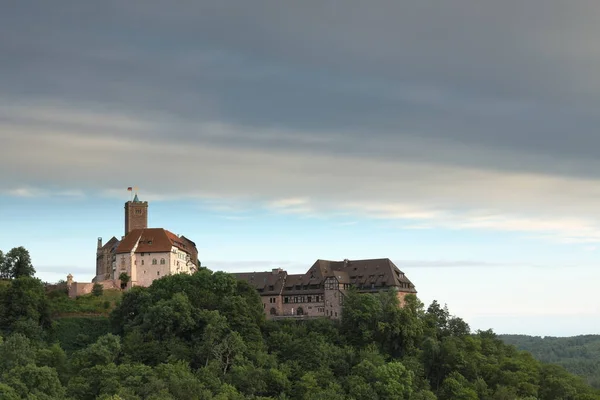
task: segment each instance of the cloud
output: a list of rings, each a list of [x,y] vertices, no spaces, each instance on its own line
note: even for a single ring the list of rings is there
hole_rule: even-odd
[[[75,199],[85,197],[85,193],[81,190],[73,189],[53,189],[39,188],[28,186],[23,186],[21,187],[17,187],[10,189],[6,189],[0,192],[12,197],[32,198],[49,197],[59,197]]]
[[[199,199],[224,206],[244,209],[243,202],[259,203],[274,212],[308,215],[351,215],[390,220],[404,220],[416,227],[440,227],[452,229],[486,229],[534,233],[565,242],[598,242],[598,221],[593,218],[600,189],[599,182],[591,179],[531,173],[467,168],[431,161],[393,160],[356,156],[312,153],[303,148],[277,149],[229,146],[217,143],[181,143],[171,141],[168,136],[145,140],[124,134],[121,138],[96,132],[94,120],[106,118],[105,114],[94,117],[86,111],[86,123],[75,128],[4,124],[0,122],[0,139],[7,144],[0,162],[1,168],[19,171],[15,176],[5,176],[3,189],[13,195],[80,195],[101,187],[104,195],[121,197],[124,187],[135,181],[148,200]],[[48,189],[15,186],[22,182],[48,182],[56,187],[67,181],[71,188],[53,192]],[[241,136],[244,128],[231,125],[226,129]],[[200,185],[189,185],[189,170]],[[76,109],[67,111],[74,115],[73,120],[82,121]],[[165,192],[159,183],[169,181],[169,191]],[[133,120],[132,126],[142,126]]]
[[[0,15],[0,51],[4,56],[0,62],[0,191],[11,196],[81,196],[87,192],[122,198],[123,188],[135,183],[148,201],[195,199],[241,209],[259,206],[271,212],[316,216],[339,215],[401,221],[403,227],[513,231],[564,243],[598,243],[600,222],[596,215],[600,186],[600,136],[594,133],[599,124],[600,86],[596,77],[600,61],[595,41],[600,31],[593,17],[600,11],[600,4],[582,1],[535,0],[482,3],[465,0],[436,4],[402,1],[294,3],[224,1],[214,5],[201,3],[169,4],[158,1],[106,2],[94,5],[69,0],[33,5],[14,3]]]
[[[216,271],[216,270],[228,272],[234,272],[238,273],[243,272],[262,272],[269,271],[276,268],[281,268],[288,271],[288,273],[294,273],[300,270],[310,268],[310,265],[303,265],[295,262],[285,261],[271,261],[249,260],[236,261],[226,260],[214,260],[210,261],[202,262],[202,265],[207,267],[212,270]]]

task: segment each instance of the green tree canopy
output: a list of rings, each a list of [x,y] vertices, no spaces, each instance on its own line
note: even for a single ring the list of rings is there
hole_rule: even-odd
[[[3,273],[7,273],[9,278],[33,277],[35,274],[35,270],[32,264],[31,258],[28,250],[21,246],[12,249],[5,255]]]

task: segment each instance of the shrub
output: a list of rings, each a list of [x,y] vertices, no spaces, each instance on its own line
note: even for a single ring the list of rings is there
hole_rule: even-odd
[[[97,283],[95,283],[92,290],[92,294],[97,297],[99,297],[103,295],[103,286]]]

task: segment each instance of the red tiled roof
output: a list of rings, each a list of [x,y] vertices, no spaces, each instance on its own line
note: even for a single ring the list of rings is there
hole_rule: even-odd
[[[182,241],[178,236],[167,230],[160,228],[149,228],[145,229],[135,229],[125,236],[117,248],[116,254],[130,253],[137,244],[136,253],[170,252],[173,246],[174,246],[187,253],[192,254],[198,251],[190,244],[186,244],[187,241]]]

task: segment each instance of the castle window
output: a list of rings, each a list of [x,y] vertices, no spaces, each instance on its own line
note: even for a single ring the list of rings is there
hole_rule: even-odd
[[[144,265],[144,260],[141,260],[141,265]]]
[[[309,303],[312,302],[312,296],[307,296],[307,300]]]
[[[269,290],[272,291],[274,290],[274,286],[273,285],[269,285]]]
[[[152,265],[157,265],[157,259],[153,259],[152,261]]]
[[[163,265],[165,265],[165,259],[163,258],[161,258],[160,264]]]
[[[273,306],[270,310],[270,314],[273,315],[277,315],[277,312],[275,308]]]
[[[288,297],[284,297],[284,303],[288,303],[289,302],[289,298]]]
[[[142,257],[146,254],[142,252],[141,255]]]
[[[160,271],[157,271],[157,276],[161,275],[160,274]]]

